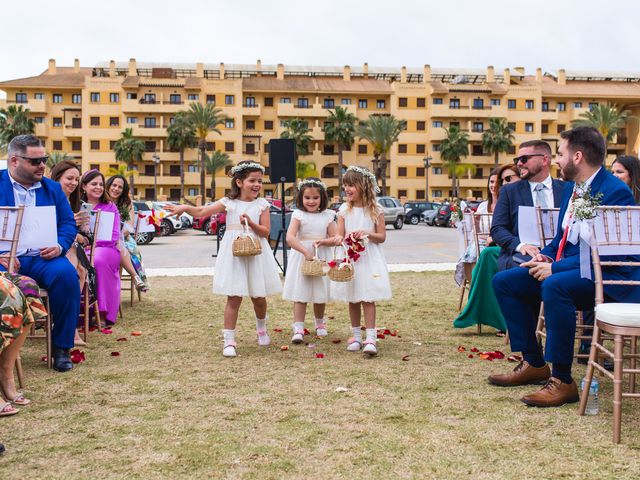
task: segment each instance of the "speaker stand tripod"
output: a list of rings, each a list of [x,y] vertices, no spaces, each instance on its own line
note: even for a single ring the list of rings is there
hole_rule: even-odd
[[[281,181],[280,185],[281,191],[281,226],[276,239],[273,251],[274,257],[278,265],[284,276],[286,276],[287,264],[287,255],[286,232],[286,218],[285,195],[285,182]],[[278,261],[277,256],[278,247],[282,241],[282,248],[283,260],[281,265]]]

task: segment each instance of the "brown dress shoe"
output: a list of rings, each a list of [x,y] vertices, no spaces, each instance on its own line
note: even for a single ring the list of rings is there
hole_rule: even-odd
[[[506,387],[509,386],[516,386],[532,384],[542,384],[550,378],[551,373],[548,364],[538,368],[531,366],[527,361],[521,361],[514,369],[512,372],[505,374],[492,375],[488,377],[489,382],[494,385]]]
[[[561,406],[567,403],[576,403],[579,399],[578,389],[574,380],[571,384],[564,383],[557,378],[551,377],[542,389],[535,393],[524,396],[521,401],[529,406],[542,407],[556,407]]]

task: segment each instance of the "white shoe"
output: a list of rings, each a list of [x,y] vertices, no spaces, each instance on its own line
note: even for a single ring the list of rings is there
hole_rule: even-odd
[[[270,338],[268,334],[266,329],[261,329],[256,331],[259,346],[266,346],[270,345]]]
[[[237,355],[236,344],[235,342],[231,342],[227,344],[226,344],[223,349],[223,356],[226,357],[236,357]]]
[[[348,351],[353,352],[359,352],[362,347],[362,346],[361,342],[356,339],[352,337],[353,338],[349,338],[347,348]]]
[[[316,327],[316,335],[319,337],[324,337],[328,336],[328,332],[326,326],[326,324],[317,324]]]
[[[300,344],[303,343],[304,339],[304,335],[303,331],[295,331],[292,337],[292,343],[296,344]]]
[[[375,342],[367,341],[365,341],[363,350],[362,350],[364,354],[369,354],[367,355],[373,356],[377,355],[377,348]]]

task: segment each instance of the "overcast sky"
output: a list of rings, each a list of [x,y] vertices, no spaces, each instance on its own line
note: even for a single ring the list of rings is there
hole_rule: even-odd
[[[598,70],[640,71],[638,45],[638,25],[640,18],[640,0],[440,0],[436,2],[425,0],[116,0],[31,0],[27,2],[13,2],[4,8],[0,65],[0,79],[5,80],[38,74],[45,69],[49,58],[56,58],[58,65],[71,66],[76,56],[84,67],[112,59],[125,61],[134,56],[138,61],[254,63],[259,57],[264,64],[344,65],[401,66],[419,67],[427,63],[434,67],[484,67],[491,64],[498,68],[524,66],[529,73],[539,66],[545,71],[555,71],[559,68]]]

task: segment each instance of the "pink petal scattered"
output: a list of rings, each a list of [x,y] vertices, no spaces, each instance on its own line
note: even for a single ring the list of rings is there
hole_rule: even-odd
[[[112,351],[114,352],[111,352],[111,356],[116,357],[120,356],[120,353],[116,351]]]
[[[142,334],[143,333],[139,331],[138,331],[131,332],[131,335],[134,336],[141,336]]]
[[[331,342],[335,344],[337,344],[341,343],[341,339],[339,339],[335,338],[337,339],[332,339]]]
[[[128,341],[129,340],[125,337],[120,337],[122,338],[118,338],[117,341],[120,342]]]
[[[274,328],[273,331],[277,333],[280,333],[284,330],[281,328]]]
[[[325,354],[323,353],[317,353],[316,352],[315,357],[319,359],[323,359],[325,356]]]
[[[409,361],[410,357],[410,355],[406,355],[402,357],[402,361]]]
[[[287,345],[282,345],[280,348],[281,351],[287,351],[289,350],[289,346]]]
[[[102,330],[101,328],[101,333],[106,334],[111,334],[114,332],[111,329],[107,328],[103,328]]]

